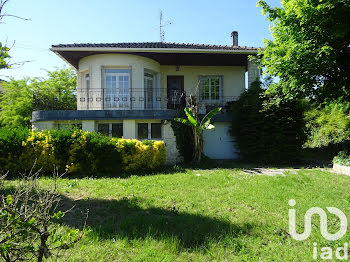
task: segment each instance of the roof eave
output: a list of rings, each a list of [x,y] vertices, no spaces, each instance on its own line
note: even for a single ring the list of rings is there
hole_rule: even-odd
[[[226,54],[224,53],[231,54],[252,54],[250,55],[258,54],[259,49],[253,50],[238,50],[216,49],[199,49],[177,48],[126,48],[104,47],[53,47],[49,49],[56,53],[64,51],[68,52],[81,51],[107,52],[133,52],[137,53],[138,52],[143,53],[147,52],[152,53],[152,52],[161,53],[221,53]]]

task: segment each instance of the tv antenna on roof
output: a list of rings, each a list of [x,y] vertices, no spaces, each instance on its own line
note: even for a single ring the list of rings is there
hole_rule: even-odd
[[[165,33],[163,28],[169,25],[170,25],[174,24],[170,21],[167,21],[167,22],[163,24],[163,13],[161,9],[159,12],[159,18],[160,18],[159,22],[160,38],[160,42],[164,42],[165,38]]]

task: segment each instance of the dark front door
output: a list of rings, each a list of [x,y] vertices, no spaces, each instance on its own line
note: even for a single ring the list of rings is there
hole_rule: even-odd
[[[170,109],[176,109],[180,107],[181,103],[181,97],[184,92],[184,76],[168,76],[167,79],[167,91],[168,99],[167,108]]]

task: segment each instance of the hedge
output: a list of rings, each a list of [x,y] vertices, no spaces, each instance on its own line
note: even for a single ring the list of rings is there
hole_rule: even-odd
[[[10,171],[10,175],[14,175],[28,171],[32,168],[34,162],[36,161],[36,169],[42,168],[42,174],[51,174],[55,166],[61,173],[64,172],[80,176],[95,175],[121,175],[126,172],[138,171],[143,170],[147,171],[156,169],[161,167],[165,164],[166,158],[166,151],[164,141],[140,141],[133,139],[119,139],[107,137],[97,133],[73,129],[45,131],[31,131],[23,129],[16,129],[12,130],[4,128],[0,130],[0,167],[3,172]]]
[[[294,101],[281,100],[278,104],[270,102],[275,100],[268,96],[260,86],[260,82],[253,82],[251,87],[241,95],[240,99],[232,105],[231,109],[232,119],[232,126],[231,133],[235,136],[241,159],[248,161],[260,162],[265,164],[293,162],[297,161],[306,138],[304,131],[304,120],[303,115],[304,109],[303,101]]]

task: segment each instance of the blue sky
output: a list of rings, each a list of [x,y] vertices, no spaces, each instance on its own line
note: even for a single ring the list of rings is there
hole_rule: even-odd
[[[52,44],[78,43],[125,42],[150,42],[159,41],[159,11],[163,10],[164,22],[170,21],[174,24],[165,27],[165,42],[173,42],[230,45],[230,33],[235,30],[239,32],[239,45],[248,46],[263,47],[263,38],[272,38],[269,29],[269,24],[254,0],[191,0],[172,0],[151,0],[147,1],[137,0],[43,0],[10,0],[6,7],[6,13],[12,14],[31,19],[27,21],[6,17],[0,25],[0,42],[7,42],[9,46],[13,46],[10,53],[12,57],[11,63],[32,60],[18,69],[0,70],[0,78],[5,79],[12,77],[19,79],[24,77],[45,76],[45,69],[52,70],[63,67],[65,64],[62,60],[49,50]],[[277,0],[266,1],[273,5],[280,4]]]

